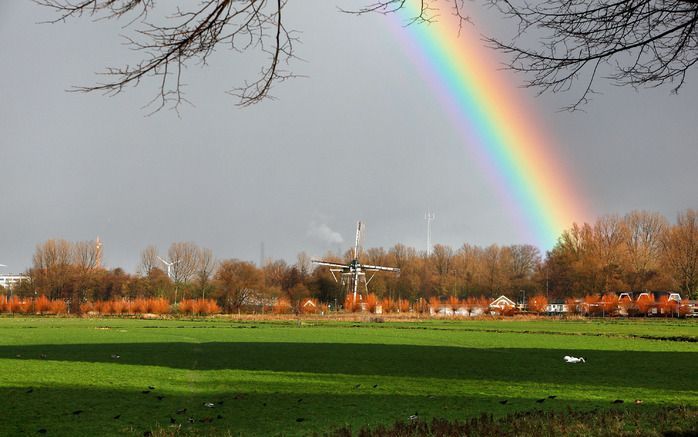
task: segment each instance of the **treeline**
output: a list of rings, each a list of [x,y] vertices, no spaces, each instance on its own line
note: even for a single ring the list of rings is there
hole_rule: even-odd
[[[680,291],[684,297],[694,297],[698,288],[698,215],[694,209],[680,213],[674,225],[657,213],[633,212],[625,216],[604,216],[592,224],[573,225],[561,235],[556,245],[544,259],[537,248],[529,245],[492,246],[482,247],[466,244],[456,249],[436,244],[430,254],[399,244],[388,249],[372,248],[362,251],[361,262],[369,264],[399,267],[401,274],[379,273],[370,282],[370,291],[380,300],[387,299],[393,302],[456,298],[506,295],[515,299],[524,291],[527,296],[544,295],[551,299],[628,291],[659,290]],[[12,293],[21,297],[45,296],[50,300],[62,299],[67,303],[71,312],[79,313],[86,302],[162,298],[173,303],[188,299],[213,299],[223,312],[234,312],[273,305],[282,299],[296,312],[302,300],[309,297],[334,308],[344,303],[346,291],[326,268],[314,268],[308,255],[301,252],[293,265],[281,260],[267,260],[261,267],[249,262],[232,259],[217,261],[210,250],[189,242],[173,243],[162,258],[169,263],[169,267],[159,259],[157,248],[149,246],[142,251],[137,274],[130,274],[119,268],[105,269],[98,265],[97,243],[50,240],[36,246],[32,268],[26,272],[30,279],[16,286]],[[345,254],[326,253],[324,259],[339,262],[349,262],[353,253],[349,249]]]

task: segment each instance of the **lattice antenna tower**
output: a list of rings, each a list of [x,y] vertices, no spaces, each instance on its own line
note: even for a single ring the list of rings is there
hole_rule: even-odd
[[[427,223],[427,235],[426,250],[427,256],[431,255],[432,246],[431,241],[431,222],[435,219],[435,215],[433,212],[428,209],[425,214],[425,219]]]

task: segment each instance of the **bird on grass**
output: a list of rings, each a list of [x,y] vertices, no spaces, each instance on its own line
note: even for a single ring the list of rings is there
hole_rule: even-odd
[[[220,414],[218,414],[217,417],[217,419],[223,419],[223,416]]]
[[[42,359],[46,359],[47,357],[47,355],[42,353],[41,355],[40,353],[40,358]]]
[[[111,357],[113,359],[120,359],[120,355],[116,354],[112,354]]]
[[[545,398],[541,398],[541,399],[536,400],[536,403],[542,403],[546,400]]]
[[[506,400],[500,400],[499,403],[503,405],[506,405],[508,402],[508,400],[504,399]]]
[[[176,419],[172,417],[170,417],[169,420],[171,424],[175,424],[176,423]]]
[[[143,433],[143,436],[146,437],[152,437],[152,435],[153,435],[151,431],[148,430]]]
[[[214,408],[215,406],[216,405],[210,402],[205,402],[203,405],[208,408]]]
[[[153,390],[155,390],[156,387],[154,386],[148,386],[148,389]]]
[[[24,392],[27,393],[31,393],[33,392],[33,388],[31,387],[30,387]]]
[[[376,387],[377,389],[379,385],[378,384],[374,384],[373,386],[374,390]]]
[[[301,417],[299,418],[298,419],[297,417],[296,422],[303,422],[305,419]]]
[[[643,404],[643,401],[641,399],[637,399],[633,402],[637,405]]]
[[[224,400],[219,401],[217,403],[218,405],[222,405],[224,404]]]
[[[614,404],[620,404],[625,402],[621,399],[617,399],[612,402]]]
[[[563,359],[566,363],[584,363],[586,362],[584,358],[585,357],[578,357],[568,356],[564,356]]]
[[[183,409],[179,409],[175,412],[178,414],[184,414],[187,410],[187,408],[181,408]]]
[[[75,410],[77,411],[73,411],[72,414],[77,416],[81,414],[84,411],[82,410]]]
[[[192,417],[188,417],[188,419],[187,419],[189,423],[194,423],[195,421],[196,420]]]
[[[121,416],[121,414],[119,414],[115,416],[112,418],[116,420],[119,419]]]
[[[415,421],[419,419],[418,413],[416,410],[414,414],[409,416],[408,419],[411,421]]]
[[[145,394],[149,394],[150,392],[150,390],[144,390],[140,393]]]
[[[162,395],[158,395],[157,398],[160,402],[162,399],[164,399],[164,396]]]
[[[356,389],[360,388],[361,386],[360,382],[359,384],[357,384],[353,387]]]
[[[37,431],[37,432],[41,434],[46,434],[47,432],[48,431],[44,428],[42,428]]]

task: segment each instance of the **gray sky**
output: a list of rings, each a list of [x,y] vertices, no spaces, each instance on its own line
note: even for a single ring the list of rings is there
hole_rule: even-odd
[[[90,240],[99,235],[104,243],[106,264],[134,271],[142,248],[153,243],[164,253],[172,241],[191,241],[212,249],[217,257],[259,261],[261,241],[265,244],[265,256],[293,261],[300,250],[315,255],[351,245],[356,219],[367,223],[366,245],[388,247],[398,242],[424,249],[426,234],[424,212],[428,206],[437,214],[432,226],[433,241],[458,247],[465,242],[480,245],[526,243],[484,174],[468,156],[462,139],[381,16],[353,17],[338,13],[334,1],[289,1],[286,25],[302,32],[293,72],[309,76],[280,84],[272,91],[276,99],[243,110],[225,93],[259,69],[254,58],[220,50],[207,68],[189,67],[186,78],[188,98],[197,106],[183,108],[180,119],[174,111],[162,111],[148,118],[141,108],[156,91],[151,81],[114,98],[65,92],[70,86],[94,83],[94,73],[109,65],[122,65],[130,55],[120,44],[118,24],[84,19],[56,25],[38,25],[51,15],[27,1],[0,2],[0,190],[0,262],[10,266],[0,272],[20,272],[30,266],[35,245],[47,239]],[[595,216],[644,209],[661,212],[673,220],[678,211],[698,207],[698,111],[698,70],[694,70],[681,94],[671,95],[668,88],[644,90],[606,86],[585,111],[572,114],[556,112],[574,97],[565,94],[536,98],[528,91],[527,108],[537,113],[555,140],[556,152],[569,166]],[[491,17],[480,21],[493,29],[508,24]],[[512,77],[513,84],[522,84],[522,77]]]

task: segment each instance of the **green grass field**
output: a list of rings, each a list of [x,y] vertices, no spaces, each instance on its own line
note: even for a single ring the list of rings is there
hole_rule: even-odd
[[[341,426],[361,427],[403,420],[416,412],[425,420],[435,417],[463,419],[489,412],[496,417],[519,411],[605,408],[650,410],[664,405],[698,405],[698,324],[694,321],[432,321],[381,323],[324,321],[320,319],[279,322],[212,320],[145,320],[39,318],[1,318],[0,327],[0,435],[36,434],[45,429],[47,435],[143,435],[144,431],[178,429],[184,434],[225,435],[300,435],[326,432]],[[587,364],[564,364],[563,355],[585,356]],[[620,398],[624,404],[611,404]]]

